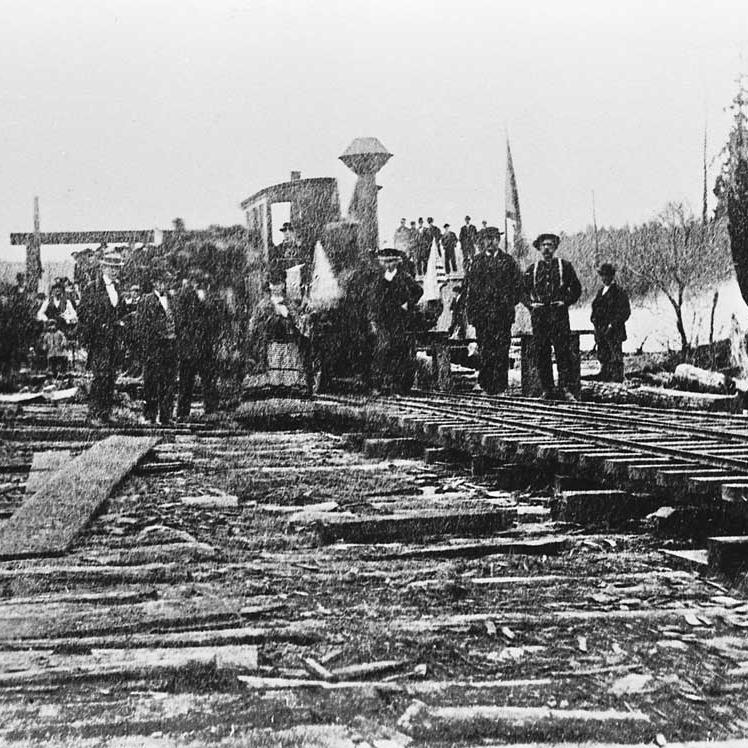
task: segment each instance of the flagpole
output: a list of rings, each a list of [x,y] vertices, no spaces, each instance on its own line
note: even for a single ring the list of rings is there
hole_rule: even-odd
[[[598,266],[600,262],[599,242],[598,237],[598,232],[596,219],[595,193],[592,189],[592,202],[593,224],[594,235],[595,245],[595,265]]]

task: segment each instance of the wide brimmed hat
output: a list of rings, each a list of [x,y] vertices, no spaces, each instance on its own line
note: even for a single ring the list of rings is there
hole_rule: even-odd
[[[284,233],[290,230],[294,232],[295,229],[292,223],[288,222],[284,222],[280,230],[283,234]]]
[[[103,256],[100,262],[102,266],[115,267],[122,267],[124,263],[122,256],[119,252],[106,252]]]
[[[400,260],[403,258],[403,254],[399,251],[393,248],[383,248],[376,250],[375,254],[378,259],[383,260]]]
[[[557,249],[561,241],[559,236],[555,234],[551,233],[542,233],[533,241],[533,245],[536,249],[540,248],[541,243],[547,240],[553,241]]]
[[[602,263],[599,267],[597,271],[599,275],[614,276],[616,272],[615,266],[610,263]]]

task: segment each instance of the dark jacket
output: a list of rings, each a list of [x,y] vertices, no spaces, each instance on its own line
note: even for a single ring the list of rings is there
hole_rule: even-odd
[[[468,321],[475,326],[484,326],[514,320],[515,308],[520,299],[522,288],[522,280],[519,268],[515,260],[505,252],[497,252],[492,255],[481,253],[475,257],[470,267],[467,284],[466,310]]]
[[[534,303],[549,306],[556,302],[561,302],[567,307],[572,305],[578,301],[581,295],[581,285],[571,263],[563,259],[554,257],[549,263],[541,260],[529,267],[524,274],[522,301],[531,311]]]
[[[444,232],[442,236],[442,245],[446,251],[453,250],[456,246],[457,242],[457,238],[454,232],[449,230]]]
[[[423,294],[423,289],[408,272],[399,269],[390,282],[385,279],[383,271],[379,273],[370,290],[369,299],[369,320],[378,328],[382,330],[404,332],[412,326],[413,308]],[[403,303],[407,308],[403,309]]]
[[[591,320],[597,333],[606,335],[607,340],[621,342],[627,339],[625,323],[629,318],[631,313],[630,305],[627,293],[614,281],[604,295],[602,287],[592,302]]]
[[[469,255],[474,252],[477,244],[478,236],[477,228],[472,224],[461,226],[459,235],[459,239],[461,247],[463,253],[467,253]]]
[[[103,347],[109,347],[114,345],[120,332],[120,322],[124,306],[122,302],[120,289],[115,282],[114,286],[117,291],[118,303],[116,307],[112,306],[103,278],[99,276],[84,289],[82,294],[78,312],[79,322],[79,336],[83,345],[90,348]]]
[[[430,247],[434,240],[436,240],[437,248],[440,248],[441,244],[442,234],[441,230],[434,224],[428,225],[428,223],[425,227],[424,232],[425,237],[428,237],[428,243]]]
[[[174,299],[173,305],[176,322],[177,348],[180,359],[201,359],[215,355],[224,316],[224,311],[219,299],[214,293],[207,291],[202,301],[194,288],[188,286],[179,290]]]
[[[141,356],[146,360],[157,356],[159,352],[159,346],[163,345],[168,340],[176,341],[176,323],[174,315],[174,299],[169,297],[168,302],[171,314],[171,321],[154,291],[144,295],[139,302],[136,317],[135,327],[141,347]]]

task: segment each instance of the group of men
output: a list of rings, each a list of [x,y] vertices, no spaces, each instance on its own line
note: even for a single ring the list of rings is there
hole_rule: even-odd
[[[394,233],[393,247],[414,263],[417,275],[425,275],[432,244],[436,243],[437,253],[442,257],[446,275],[457,273],[458,267],[456,256],[458,243],[461,251],[463,268],[467,269],[481,244],[487,227],[487,222],[483,220],[483,227],[479,229],[471,223],[471,218],[468,214],[458,236],[451,228],[449,223],[445,223],[442,229],[435,225],[433,217],[427,217],[425,225],[423,217],[409,223],[406,218],[402,218],[399,226]]]
[[[107,252],[100,260],[93,278],[83,289],[78,311],[80,340],[88,352],[88,365],[93,375],[89,404],[90,418],[95,425],[109,421],[113,404],[115,381],[121,361],[120,351],[125,329],[130,328],[143,374],[144,409],[141,421],[145,423],[171,425],[174,421],[174,402],[179,381],[176,416],[181,421],[189,417],[196,374],[200,376],[204,393],[205,413],[214,412],[218,406],[216,356],[222,317],[220,299],[211,286],[210,277],[195,269],[178,284],[166,268],[158,268],[142,283],[142,295],[135,301],[123,293],[118,279],[124,261],[118,252]]]
[[[516,305],[521,302],[530,312],[538,372],[544,399],[575,400],[570,320],[568,309],[580,299],[582,288],[571,262],[555,256],[561,237],[552,233],[540,234],[532,244],[542,256],[522,274],[515,260],[501,250],[501,230],[489,226],[483,234],[481,251],[471,263],[467,274],[465,308],[468,322],[474,326],[481,359],[479,386],[489,394],[503,393],[508,386],[509,352]],[[625,323],[631,313],[627,294],[615,282],[615,268],[607,262],[598,268],[603,285],[592,303],[592,316],[601,368],[600,379],[612,381],[623,381],[622,343],[626,338]],[[552,364],[552,350],[555,354],[558,371],[558,387],[555,386]]]

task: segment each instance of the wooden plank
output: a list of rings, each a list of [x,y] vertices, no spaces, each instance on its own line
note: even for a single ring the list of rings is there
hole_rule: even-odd
[[[442,707],[433,707],[415,699],[397,722],[398,728],[410,736],[426,742],[437,740],[446,742],[457,739],[461,741],[471,738],[494,736],[510,739],[515,736],[552,738],[572,734],[586,740],[598,739],[601,733],[651,736],[651,725],[648,715],[638,711],[567,709],[558,709],[546,707],[532,707],[481,705]]]
[[[174,670],[190,668],[196,665],[213,665],[219,670],[228,670],[245,673],[258,670],[258,651],[255,645],[227,645],[219,647],[149,648],[104,649],[93,650],[88,655],[55,654],[50,650],[18,653],[12,652],[0,653],[0,686],[28,686],[33,684],[71,682],[81,680],[118,678],[126,680],[157,677]]]
[[[270,642],[291,642],[295,644],[309,644],[319,641],[323,636],[314,628],[315,624],[302,622],[285,625],[276,625],[264,627],[238,627],[219,629],[208,629],[153,633],[106,634],[90,636],[71,636],[65,637],[0,640],[0,650],[23,650],[46,649],[70,651],[87,651],[92,649],[123,648],[172,648],[254,644]]]
[[[353,543],[391,542],[397,540],[414,540],[429,536],[446,534],[483,535],[506,529],[511,526],[516,517],[516,510],[501,508],[467,512],[425,512],[414,514],[362,517],[351,519],[329,520],[325,519],[318,522],[316,528],[320,542],[326,544],[341,540]]]
[[[26,494],[30,496],[38,491],[54,472],[60,469],[72,459],[71,453],[67,450],[49,450],[51,451],[35,452],[33,455],[31,466],[25,489]]]
[[[159,440],[155,437],[111,436],[69,462],[52,476],[48,482],[26,501],[23,505],[0,530],[0,558],[13,558],[40,555],[52,555],[64,553],[118,483]]]
[[[745,569],[748,565],[748,536],[723,536],[719,537],[710,537],[707,541],[708,559],[710,567],[723,572],[732,573]]]
[[[570,539],[564,536],[553,536],[555,537],[524,540],[509,540],[501,539],[478,543],[465,543],[417,548],[385,553],[379,558],[388,559],[429,558],[433,557],[442,558],[476,558],[488,555],[501,554],[530,555],[553,555],[559,553],[569,545]]]

